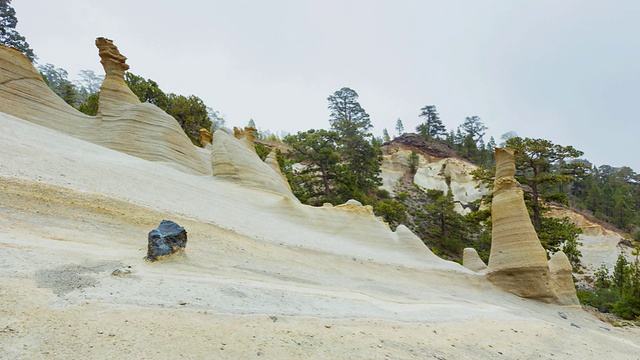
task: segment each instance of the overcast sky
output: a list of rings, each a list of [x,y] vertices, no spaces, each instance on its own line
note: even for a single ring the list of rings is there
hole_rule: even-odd
[[[393,136],[396,119],[401,117],[408,132],[421,122],[417,115],[423,105],[435,104],[448,131],[457,128],[467,116],[480,116],[496,140],[510,130],[523,137],[545,138],[562,145],[570,145],[585,152],[585,158],[597,165],[629,166],[640,172],[640,120],[635,107],[640,103],[640,1],[487,1],[263,0],[179,0],[120,0],[98,1],[76,0],[13,0],[19,22],[17,30],[25,36],[42,64],[51,63],[68,71],[72,81],[83,68],[103,74],[94,40],[101,35],[115,41],[134,73],[155,80],[165,92],[199,96],[209,106],[225,115],[229,126],[244,126],[251,117],[262,130],[297,132],[313,128],[328,128],[327,96],[344,86],[355,89],[379,136],[385,127]]]

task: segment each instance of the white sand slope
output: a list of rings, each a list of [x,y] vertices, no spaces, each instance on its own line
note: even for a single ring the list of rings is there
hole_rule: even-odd
[[[639,330],[611,327],[579,309],[554,306],[519,298],[494,289],[484,278],[456,264],[439,259],[407,231],[392,232],[363,208],[310,208],[276,193],[260,191],[208,176],[197,176],[108,149],[2,113],[0,115],[0,358],[14,359],[123,358],[286,358],[405,359],[443,358],[452,359],[598,358],[637,359],[640,355]],[[174,220],[187,229],[189,237],[186,253],[164,262],[145,263],[147,233],[163,219]]]

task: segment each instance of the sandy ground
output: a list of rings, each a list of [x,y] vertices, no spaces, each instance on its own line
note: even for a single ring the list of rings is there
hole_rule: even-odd
[[[194,176],[136,159],[5,116],[0,118],[0,274],[0,359],[19,359],[178,358],[197,359],[228,358],[310,359],[325,358],[354,359],[538,359],[583,358],[640,359],[640,331],[635,328],[614,328],[580,309],[554,306],[520,298],[495,290],[484,278],[449,263],[421,264],[419,255],[413,254],[400,244],[388,245],[394,234],[359,215],[326,213],[281,203],[276,196]],[[187,229],[190,238],[185,253],[163,262],[145,263],[147,233],[163,219],[171,219]],[[170,189],[179,194],[171,198]]]

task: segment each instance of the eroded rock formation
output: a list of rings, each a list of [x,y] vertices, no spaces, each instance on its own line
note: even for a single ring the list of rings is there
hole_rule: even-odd
[[[453,158],[447,158],[426,165],[419,168],[414,176],[414,183],[425,189],[434,189],[443,191],[446,195],[450,188],[455,202],[460,203],[467,204],[479,199],[491,192],[482,185],[478,186],[478,182],[469,173],[476,169],[476,166],[467,162]]]
[[[489,194],[492,191],[476,181],[470,173],[478,167],[461,159],[451,157],[439,158],[425,152],[421,149],[413,146],[415,142],[405,143],[399,142],[411,139],[410,134],[404,134],[401,138],[397,138],[392,142],[384,145],[382,149],[383,153],[383,160],[381,166],[381,176],[383,183],[382,187],[393,194],[397,190],[398,182],[413,178],[413,183],[424,189],[440,190],[446,193],[451,190],[455,204],[455,210],[459,213],[464,215],[471,211],[467,205]],[[410,173],[410,160],[413,152],[417,156],[416,173]]]
[[[551,283],[556,294],[556,302],[562,305],[579,305],[579,301],[575,289],[572,276],[572,268],[569,260],[565,253],[560,251],[550,257],[549,264],[551,279]]]
[[[496,170],[491,211],[492,217],[492,243],[487,275],[490,281],[507,291],[523,297],[540,299],[546,301],[551,301],[554,297],[549,281],[549,268],[545,251],[530,220],[523,198],[523,191],[514,176],[515,172],[514,150],[509,148],[496,148],[495,152]]]
[[[206,148],[208,146],[206,145],[211,145],[213,134],[209,131],[206,129],[202,128],[199,130],[200,134],[201,144],[202,148]]]
[[[524,202],[523,191],[515,178],[515,169],[514,150],[509,148],[496,148],[495,152],[496,170],[491,211],[492,217],[492,243],[490,257],[486,275],[490,281],[504,290],[523,297],[564,304],[571,304],[571,292],[575,299],[575,291],[571,278],[571,267],[567,258],[562,254],[555,256],[551,268],[547,260],[546,252],[539,241],[537,234],[532,224]]]
[[[477,272],[481,272],[487,270],[487,266],[482,260],[479,256],[477,252],[474,248],[465,248],[463,254],[463,266],[473,271]]]
[[[139,104],[140,102],[138,98],[130,89],[124,80],[124,72],[130,68],[126,63],[126,57],[119,52],[118,48],[114,45],[112,40],[102,37],[96,39],[95,43],[99,51],[99,55],[106,75],[100,89],[99,108],[99,113],[106,115],[112,115],[116,116],[120,115],[123,104]]]
[[[17,50],[4,46],[0,47],[0,111],[23,119],[102,146],[151,161],[164,163],[185,172],[197,174],[211,174],[210,165],[199,156],[197,151],[173,117],[151,104],[140,102],[127,86],[123,79],[124,72],[128,67],[124,58],[110,40],[99,37],[96,42],[107,75],[101,88],[98,113],[96,117],[83,114],[67,104],[50,89],[28,59]]]
[[[291,188],[289,183],[286,177],[282,171],[278,162],[276,153],[273,151],[271,151],[266,158],[264,162],[270,167],[271,167],[274,171],[283,181],[287,186],[287,187],[291,192]]]
[[[254,144],[256,128],[247,126],[243,128],[245,129],[240,129],[234,126],[234,137],[244,142],[245,146],[255,153],[255,142]]]
[[[254,148],[250,149],[247,145],[247,137],[242,137],[237,139],[223,131],[216,131],[213,135],[211,155],[211,163],[213,175],[217,177],[233,180],[246,186],[275,192],[283,195],[293,200],[298,201],[292,193],[287,181],[269,165],[262,161],[256,154]]]

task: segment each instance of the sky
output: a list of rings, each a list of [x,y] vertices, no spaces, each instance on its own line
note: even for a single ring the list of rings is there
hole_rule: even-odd
[[[424,105],[435,105],[447,130],[454,130],[469,116],[479,116],[488,128],[485,142],[492,135],[499,144],[501,135],[514,130],[521,137],[542,138],[586,152],[584,157],[595,165],[629,166],[640,173],[640,121],[635,107],[640,101],[640,1],[539,1],[321,0],[180,0],[120,0],[98,1],[76,0],[13,0],[18,20],[17,30],[26,38],[41,64],[51,63],[68,71],[73,81],[80,70],[88,69],[103,74],[94,40],[100,36],[112,39],[126,58],[131,72],[156,81],[165,92],[198,96],[210,107],[223,114],[229,126],[244,126],[252,118],[260,129],[278,133],[330,127],[327,97],[344,86],[357,91],[362,107],[370,114],[376,136],[386,128],[393,137],[396,120],[401,117],[406,131],[413,131],[421,121],[417,114]]]

